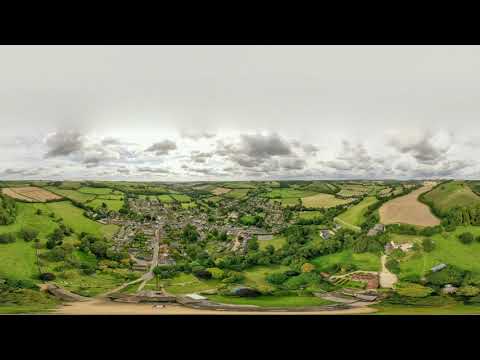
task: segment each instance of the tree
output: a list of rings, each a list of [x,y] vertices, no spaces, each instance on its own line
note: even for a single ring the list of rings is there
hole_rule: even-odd
[[[3,233],[5,234],[0,234],[0,244],[5,244],[12,243],[16,241],[16,238],[14,234],[12,233]]]
[[[271,273],[266,276],[267,283],[268,282],[274,285],[280,285],[284,283],[288,278],[288,276],[284,273]]]
[[[435,247],[435,244],[431,238],[424,238],[422,241],[422,246],[424,251],[429,252],[433,251]]]
[[[187,242],[197,242],[200,237],[200,236],[195,226],[191,225],[192,224],[187,224],[184,228],[181,235],[182,240],[186,241]]]
[[[20,231],[20,236],[25,240],[23,241],[29,242],[34,240],[38,237],[39,231],[33,228],[22,228]]]
[[[312,272],[315,268],[315,266],[313,264],[309,263],[304,263],[301,268],[302,273],[307,273]]]
[[[474,239],[474,235],[472,233],[466,232],[464,233],[463,233],[459,236],[459,240],[464,244],[468,244],[472,243]]]

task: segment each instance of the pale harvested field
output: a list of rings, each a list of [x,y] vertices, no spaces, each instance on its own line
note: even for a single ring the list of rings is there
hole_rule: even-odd
[[[322,207],[325,208],[333,207],[339,205],[345,204],[353,201],[349,199],[339,199],[332,195],[320,193],[315,195],[302,198],[302,202],[305,207],[318,208]]]
[[[221,187],[218,187],[211,191],[214,195],[218,196],[222,195],[231,191],[232,189],[225,188]]]
[[[432,189],[436,184],[432,182],[428,183],[426,182],[422,188],[416,190],[409,194],[392,200],[386,203],[379,209],[380,219],[381,223],[386,224],[393,224],[398,223],[422,226],[434,226],[440,224],[440,220],[433,215],[429,207],[418,200],[418,196]]]
[[[76,302],[61,306],[53,312],[53,314],[74,315],[266,315],[270,314],[281,315],[297,315],[301,314],[305,315],[309,314],[314,315],[336,315],[363,314],[376,312],[378,310],[368,307],[361,307],[343,310],[301,312],[289,311],[288,312],[282,311],[275,312],[267,311],[241,311],[194,309],[178,305],[166,305],[165,308],[155,307],[148,304],[140,304],[118,303],[102,299],[95,299],[91,301],[81,302]]]
[[[21,200],[31,202],[43,202],[62,199],[62,197],[58,195],[43,189],[35,187],[17,187],[15,188],[6,188],[2,189],[2,193],[10,197]]]

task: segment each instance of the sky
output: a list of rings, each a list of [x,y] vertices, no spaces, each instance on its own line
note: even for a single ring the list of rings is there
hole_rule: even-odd
[[[295,179],[375,179],[480,178],[480,47],[476,46],[258,46],[0,46],[0,180],[42,179],[65,180],[197,181]]]

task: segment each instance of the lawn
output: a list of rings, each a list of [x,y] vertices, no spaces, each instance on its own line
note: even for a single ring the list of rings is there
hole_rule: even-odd
[[[161,280],[160,283],[164,285],[166,292],[177,295],[178,294],[185,294],[194,293],[217,288],[221,284],[219,280],[212,279],[210,280],[201,280],[197,278],[191,274],[185,274],[183,273],[178,275],[171,279],[165,280]],[[154,279],[149,282],[145,288],[152,290],[156,289],[156,280]]]
[[[459,181],[454,181],[442,184],[424,195],[424,199],[429,203],[437,210],[443,213],[454,207],[471,206],[480,205],[480,197],[475,194],[466,183]]]
[[[407,260],[400,262],[400,279],[413,274],[421,276],[425,274],[430,268],[441,263],[450,264],[466,270],[470,270],[475,275],[480,278],[480,261],[477,260],[480,258],[480,242],[476,241],[470,244],[465,245],[460,242],[457,237],[462,233],[467,231],[472,233],[476,236],[480,236],[480,227],[467,226],[469,227],[458,227],[453,233],[446,233],[445,238],[442,234],[438,234],[432,237],[435,244],[435,249],[430,252],[419,252],[410,256]]]
[[[268,266],[256,266],[248,269],[243,272],[243,274],[245,277],[243,284],[247,286],[251,286],[260,290],[272,289],[272,286],[266,281],[265,277],[269,274],[275,272],[281,272],[289,270],[288,266],[278,265],[272,265]]]
[[[260,240],[258,241],[260,250],[264,250],[268,245],[272,245],[275,249],[278,249],[282,247],[286,242],[286,238],[282,236],[274,237],[274,238],[270,240]]]
[[[380,256],[376,254],[370,253],[355,253],[351,250],[343,250],[343,251],[332,254],[321,256],[314,259],[310,262],[313,264],[321,271],[327,271],[331,267],[336,264],[343,265],[352,264],[356,266],[358,270],[371,271],[380,271]]]
[[[213,302],[229,304],[244,305],[254,305],[262,307],[297,307],[320,306],[332,304],[332,302],[317,297],[299,296],[261,296],[253,298],[246,298],[230,296],[212,295],[207,298]]]
[[[332,195],[328,194],[318,194],[311,196],[303,197],[302,200],[303,205],[308,208],[327,208],[345,204],[349,203],[352,200],[339,199]]]
[[[365,198],[358,204],[351,207],[337,217],[342,221],[355,226],[361,226],[365,220],[365,215],[367,211],[369,206],[375,204],[377,201],[376,197],[370,196]]]

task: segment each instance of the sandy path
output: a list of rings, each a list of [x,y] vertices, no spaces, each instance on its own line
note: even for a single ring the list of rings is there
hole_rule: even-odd
[[[155,307],[148,304],[139,304],[119,303],[104,299],[93,299],[92,301],[84,302],[76,302],[64,305],[55,310],[52,314],[75,315],[266,315],[270,314],[279,315],[333,315],[366,314],[375,312],[378,310],[367,307],[361,307],[352,309],[325,311],[299,312],[273,312],[239,311],[195,309],[190,308],[179,305],[166,305],[165,308]]]
[[[390,224],[399,223],[416,225],[421,226],[434,226],[440,224],[440,220],[433,215],[429,207],[418,200],[418,196],[431,190],[436,184],[434,182],[424,183],[424,186],[414,191],[407,195],[396,198],[382,205],[379,210],[380,218],[380,222],[384,224]]]
[[[393,286],[398,280],[397,276],[389,271],[386,267],[385,265],[386,261],[386,255],[382,255],[381,258],[381,263],[382,269],[380,273],[380,277],[379,280],[381,288],[393,288]]]

